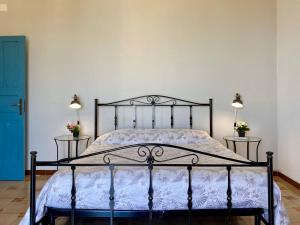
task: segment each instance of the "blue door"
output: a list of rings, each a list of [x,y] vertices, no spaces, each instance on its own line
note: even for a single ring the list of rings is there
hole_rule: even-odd
[[[25,53],[25,36],[18,36],[6,37],[0,36],[0,180],[23,180],[25,173],[24,165],[25,159],[24,155],[25,149],[25,108],[26,78]]]

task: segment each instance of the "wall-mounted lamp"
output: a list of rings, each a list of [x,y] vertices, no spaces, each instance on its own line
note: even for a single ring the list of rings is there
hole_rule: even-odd
[[[75,109],[80,109],[82,107],[79,99],[77,95],[75,94],[70,104],[70,108]]]
[[[235,108],[243,108],[243,101],[241,99],[241,95],[238,93],[237,92],[234,101],[233,99],[232,106]]]
[[[234,132],[235,134],[235,129],[237,121],[237,110],[243,108],[244,106],[243,102],[241,98],[241,95],[238,93],[236,93],[235,98],[232,103],[232,107],[234,107],[235,116],[234,125]]]
[[[70,103],[69,107],[76,110],[77,116],[77,124],[79,124],[79,114],[78,110],[82,108],[82,106],[79,99],[77,95],[75,94],[72,99],[71,103]]]

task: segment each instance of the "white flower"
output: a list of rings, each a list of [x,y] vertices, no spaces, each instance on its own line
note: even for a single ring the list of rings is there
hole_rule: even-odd
[[[235,130],[240,131],[249,131],[250,130],[248,126],[247,122],[241,121],[239,121],[236,123]]]
[[[238,121],[236,124],[237,127],[244,126],[248,126],[248,124],[246,122],[242,121]]]

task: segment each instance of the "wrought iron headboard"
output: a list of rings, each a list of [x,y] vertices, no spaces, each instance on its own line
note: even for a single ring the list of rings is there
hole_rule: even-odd
[[[170,107],[170,127],[173,128],[174,126],[174,107],[189,107],[189,126],[192,130],[193,126],[193,115],[192,111],[193,107],[209,107],[209,130],[210,136],[213,136],[213,100],[210,98],[208,103],[198,103],[186,100],[160,95],[145,95],[141,96],[118,101],[106,103],[99,103],[99,101],[96,97],[95,102],[95,113],[94,130],[94,134],[95,140],[98,136],[98,107],[114,107],[114,126],[115,130],[118,129],[118,107],[126,107],[130,106],[134,107],[134,111],[133,128],[137,128],[137,107],[152,107],[152,128],[155,128],[155,120],[156,114],[155,107]]]

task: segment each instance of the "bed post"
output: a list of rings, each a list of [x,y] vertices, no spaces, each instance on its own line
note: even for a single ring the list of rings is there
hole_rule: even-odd
[[[148,197],[148,210],[149,214],[148,225],[153,225],[153,192],[154,194],[153,185],[153,173],[152,175],[153,167],[154,158],[152,155],[147,157],[147,161],[149,172],[149,180]]]
[[[71,197],[71,210],[72,208],[71,215],[71,225],[75,225],[76,221],[75,222],[75,217],[76,211],[75,213],[76,203],[76,193],[75,178],[75,174],[76,166],[72,165],[71,167],[72,175],[72,180]]]
[[[32,151],[31,153],[30,151],[31,157],[31,174],[30,191],[30,225],[35,225],[35,210],[36,204],[35,200],[36,182],[36,157],[37,153],[36,151]]]
[[[97,98],[95,99],[94,108],[95,106],[94,111],[95,115],[94,116],[94,138],[96,141],[98,134],[98,100]]]
[[[209,101],[209,110],[210,112],[209,111],[210,123],[210,136],[213,137],[213,99],[210,98]]]
[[[268,175],[268,221],[269,219],[268,224],[270,225],[274,225],[274,196],[273,191],[274,193],[273,184],[273,152],[267,152],[266,155],[267,153]]]

